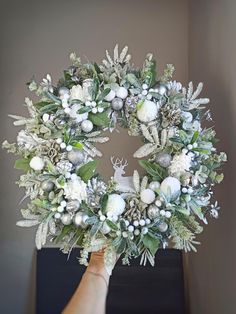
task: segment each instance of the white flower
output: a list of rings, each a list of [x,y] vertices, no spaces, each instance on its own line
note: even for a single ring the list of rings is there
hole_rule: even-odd
[[[171,175],[175,175],[175,176],[179,177],[180,175],[185,173],[185,171],[189,171],[191,166],[191,157],[185,154],[186,153],[180,153],[182,154],[175,155],[172,160],[169,168],[169,172]]]
[[[79,104],[75,104],[70,108],[70,112],[69,110],[68,115],[72,118],[76,119],[76,122],[79,123],[88,118],[88,112],[81,114],[77,113],[77,112],[82,106]]]
[[[81,180],[81,178],[77,176],[76,177],[72,176],[74,177],[69,181],[65,183],[64,188],[64,194],[67,199],[77,200],[80,202],[87,199],[87,194],[86,190],[87,186],[85,182]]]
[[[157,116],[158,111],[159,107],[160,106],[152,101],[146,100],[145,100],[141,106],[139,108],[138,106],[137,115],[138,119],[142,122],[149,122],[154,120]]]
[[[107,205],[106,208],[106,212],[113,215],[117,215],[117,216],[123,213],[125,208],[125,202],[123,198],[118,194],[110,194],[108,197]]]
[[[43,169],[45,164],[43,159],[41,157],[35,156],[31,159],[29,166],[30,164],[30,166],[33,170],[40,171]]]
[[[82,86],[78,84],[79,85],[74,85],[70,90],[70,99],[72,100],[76,99],[77,100],[81,100],[79,101],[83,102],[85,101],[84,96],[83,90]]]
[[[175,79],[174,81],[172,81],[168,82],[167,86],[169,90],[175,91],[178,92],[182,89],[182,85],[181,83],[176,81]]]

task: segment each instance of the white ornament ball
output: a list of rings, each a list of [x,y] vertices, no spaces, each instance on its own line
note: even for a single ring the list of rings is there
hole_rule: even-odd
[[[140,233],[140,230],[139,229],[136,229],[135,228],[134,233],[137,237]]]
[[[167,91],[167,89],[165,85],[164,84],[160,84],[158,87],[158,93],[161,95],[165,95]]]
[[[81,128],[83,132],[84,131],[86,133],[88,133],[92,131],[93,127],[93,123],[89,120],[83,120],[81,124]]]
[[[104,99],[105,99],[105,100],[110,102],[111,101],[115,98],[116,94],[115,91],[111,90]]]
[[[155,198],[155,192],[154,194],[153,190],[149,189],[145,189],[140,193],[140,197],[143,203],[148,204],[152,204],[150,203],[154,202]]]
[[[70,225],[72,223],[72,219],[70,214],[66,213],[62,215],[61,218],[61,222],[65,225]]]
[[[128,230],[129,232],[133,232],[134,230],[134,226],[130,225],[128,228]]]
[[[44,167],[45,163],[43,159],[40,157],[36,156],[32,158],[29,164],[32,169],[37,171],[41,171]]]
[[[120,215],[124,212],[125,208],[125,204],[126,206],[124,199],[118,194],[111,194],[108,196],[107,207],[106,205],[106,210],[107,214],[109,212],[113,214],[113,216],[116,215],[116,216]]]
[[[147,212],[148,216],[150,219],[154,219],[158,217],[159,215],[159,208],[155,205],[150,205],[148,208]]]
[[[126,88],[124,87],[119,87],[116,92],[116,96],[122,99],[124,99],[128,96],[128,92]]]
[[[149,188],[154,191],[157,191],[155,190],[159,189],[160,185],[160,182],[156,181],[152,181],[149,185]]]
[[[45,113],[44,113],[42,117],[43,121],[46,122],[49,120],[50,116],[49,114]]]
[[[180,191],[181,187],[180,182],[177,178],[169,176],[170,177],[165,178],[162,182],[160,186],[160,188],[161,192],[167,196],[170,196],[172,200],[176,198],[178,195]]]
[[[113,99],[112,102],[112,107],[114,110],[118,110],[122,109],[123,105],[123,100],[121,98],[117,98],[117,97]]]
[[[140,121],[143,122],[148,122],[152,121],[156,119],[159,107],[157,104],[152,101],[148,100],[145,100],[142,105],[138,108],[137,112],[137,116]]]
[[[87,227],[86,220],[88,217],[85,213],[81,212],[77,212],[74,217],[73,220],[74,224],[78,227],[85,228]]]

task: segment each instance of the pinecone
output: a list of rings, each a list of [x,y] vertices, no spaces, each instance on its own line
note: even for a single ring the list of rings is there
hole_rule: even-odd
[[[52,161],[50,162],[57,163],[62,157],[63,159],[63,154],[61,154],[61,152],[60,145],[58,144],[53,140],[49,140],[46,144],[42,146],[42,154],[48,157]]]
[[[162,117],[162,127],[165,128],[169,126],[172,126],[180,124],[181,120],[181,109],[180,109],[178,104],[167,104],[160,109]]]

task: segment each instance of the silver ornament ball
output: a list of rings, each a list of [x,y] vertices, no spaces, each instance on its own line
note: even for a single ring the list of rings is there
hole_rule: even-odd
[[[65,225],[70,225],[72,223],[72,219],[70,214],[66,213],[62,215],[61,218],[61,222]]]
[[[159,231],[162,232],[166,232],[168,228],[168,226],[166,222],[160,222],[158,226]]]
[[[164,167],[166,168],[170,166],[171,162],[171,155],[167,153],[163,152],[159,153],[156,157],[156,162],[160,164],[160,166]]]
[[[70,162],[74,165],[75,165],[79,164],[83,162],[85,157],[83,151],[82,151],[78,149],[72,149],[72,150],[68,152],[67,157]]]
[[[167,87],[163,84],[159,84],[157,87],[159,95],[160,94],[161,95],[165,95],[167,91]]]
[[[160,184],[158,181],[153,181],[149,184],[149,188],[154,191],[156,191],[158,188],[159,190]]]
[[[92,131],[93,127],[93,123],[89,120],[84,120],[83,122],[82,120],[81,127],[82,131],[85,131],[83,132],[88,133]]]
[[[80,202],[76,200],[72,200],[68,202],[67,201],[66,209],[68,212],[73,213],[77,211],[80,207]]]
[[[73,219],[74,224],[78,227],[85,228],[87,227],[86,220],[89,217],[83,212],[80,212],[76,213]]]
[[[112,101],[112,107],[114,110],[118,110],[122,109],[123,105],[123,100],[121,98],[115,97]]]
[[[43,181],[41,185],[41,188],[46,192],[50,192],[52,191],[54,187],[54,183],[51,181]]]
[[[158,217],[159,215],[159,208],[155,205],[150,205],[148,208],[147,212],[148,216],[150,219],[154,219]]]

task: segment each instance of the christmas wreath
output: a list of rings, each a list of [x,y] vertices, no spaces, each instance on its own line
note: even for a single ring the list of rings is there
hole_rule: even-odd
[[[18,133],[16,143],[2,142],[7,151],[19,156],[14,167],[25,171],[19,178],[18,185],[25,188],[25,197],[31,200],[21,212],[24,220],[17,222],[18,226],[26,227],[37,226],[35,242],[38,249],[45,245],[48,239],[60,245],[63,252],[68,253],[77,245],[81,248],[79,262],[86,265],[89,252],[105,248],[105,262],[108,268],[112,264],[115,254],[122,254],[122,262],[128,265],[131,258],[141,256],[140,263],[145,265],[147,260],[153,265],[155,254],[159,248],[166,248],[170,242],[174,248],[187,251],[194,250],[197,243],[195,236],[203,231],[202,223],[207,224],[208,216],[218,217],[218,202],[211,203],[212,187],[223,180],[223,174],[217,171],[226,160],[225,152],[217,153],[214,145],[216,141],[214,128],[201,126],[202,119],[207,124],[211,117],[210,111],[205,109],[205,105],[209,102],[209,98],[198,98],[202,88],[202,82],[194,89],[191,81],[186,89],[181,83],[172,80],[174,68],[171,64],[167,65],[163,75],[158,76],[156,72],[156,63],[151,53],[147,55],[141,68],[135,68],[130,62],[131,57],[127,52],[127,46],[119,53],[116,45],[113,58],[106,50],[106,56],[101,65],[94,63],[82,63],[80,58],[73,53],[69,56],[73,64],[64,72],[64,76],[54,86],[50,74],[38,85],[33,79],[27,86],[40,97],[40,102],[32,102],[28,97],[24,101],[30,117],[10,115],[15,120],[13,125],[25,127]],[[124,168],[127,164],[126,160],[113,157],[111,159],[115,171],[113,176],[107,183],[96,170],[99,160],[102,154],[96,147],[96,143],[105,143],[110,139],[103,134],[105,130],[115,131],[118,125],[127,128],[129,135],[141,137],[144,143],[134,154],[145,173],[141,176],[136,169],[131,177],[124,176]]]

